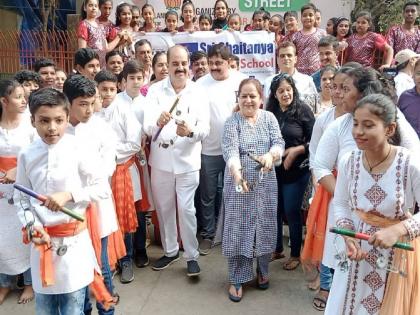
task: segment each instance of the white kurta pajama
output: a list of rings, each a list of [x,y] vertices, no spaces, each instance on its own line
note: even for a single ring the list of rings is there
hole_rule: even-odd
[[[320,140],[317,148],[312,170],[317,181],[328,175],[332,175],[332,171],[336,166],[342,157],[349,152],[356,149],[356,144],[352,135],[353,117],[348,113],[338,118],[333,122],[329,126],[325,131]],[[420,152],[420,142],[415,131],[407,121],[402,113],[398,110],[398,120],[401,139],[401,146],[406,148],[413,152]],[[334,257],[336,250],[334,244],[334,239],[340,251],[345,251],[345,245],[343,240],[332,233],[326,233],[324,251],[322,263],[329,268],[336,268],[338,262]],[[335,225],[334,211],[332,202],[330,202],[328,212],[327,230],[331,227]]]
[[[152,141],[149,162],[152,170],[151,175],[152,192],[160,224],[161,237],[165,255],[171,257],[175,256],[179,249],[177,238],[176,211],[178,210],[179,227],[184,249],[184,257],[188,260],[196,260],[199,255],[196,234],[197,226],[194,203],[194,194],[199,182],[199,172],[201,165],[201,141],[209,134],[209,105],[206,93],[193,82],[188,80],[185,87],[180,93],[176,94],[168,78],[167,78],[150,86],[146,99],[146,107],[144,119],[144,129],[147,135],[153,137],[158,130],[157,121],[162,111],[169,111],[178,96],[180,97],[177,107],[172,114],[174,118],[165,126],[156,141]],[[175,119],[185,121],[193,133],[192,137],[181,137],[176,134],[176,128]]]
[[[394,220],[403,220],[411,238],[420,236],[420,213],[409,219],[404,218],[411,216],[410,211],[414,206],[415,200],[420,200],[420,160],[409,153],[407,149],[399,148],[391,166],[383,174],[369,174],[363,165],[362,151],[357,150],[343,158],[338,169],[338,177],[334,197],[334,212],[337,222],[337,226],[368,234],[372,234],[381,228],[372,226],[361,220],[355,212],[356,209],[366,212],[372,212],[380,216]],[[325,314],[347,314],[368,315],[379,314],[380,309],[385,290],[388,272],[386,270],[377,268],[376,261],[381,254],[391,267],[395,250],[375,248],[363,240],[360,244],[363,251],[368,253],[367,258],[359,262],[351,261],[348,276],[337,270],[335,274]]]
[[[9,204],[9,199],[13,198],[13,184],[0,184],[0,211],[1,215],[0,226],[0,273],[11,275],[19,274],[27,270],[30,266],[29,260],[30,252],[30,247],[22,243],[21,224],[17,215],[17,209],[13,204]],[[17,128],[13,129],[4,129],[0,127],[0,157],[17,157],[20,150],[31,143],[35,135],[36,131],[31,125],[29,118],[25,116]]]
[[[94,176],[101,172],[89,153],[81,152],[74,136],[65,134],[56,145],[48,145],[39,138],[22,150],[19,156],[18,163],[16,182],[35,191],[40,194],[47,195],[59,192],[71,192],[74,202],[68,202],[65,206],[79,214],[84,215],[89,202],[107,197],[105,193],[106,186],[100,176]],[[44,294],[60,294],[74,292],[87,286],[93,281],[95,268],[100,274],[100,269],[97,263],[94,251],[87,229],[72,237],[50,237],[53,244],[52,259],[54,267],[55,284],[46,287],[42,286],[40,271],[40,257],[39,252],[32,243],[31,250],[31,270],[34,292]],[[53,212],[45,207],[41,206],[38,200],[30,198],[36,226],[53,226],[74,221],[71,217],[61,212]],[[18,209],[18,215],[24,227],[27,223],[25,218],[24,211],[20,206],[19,200],[26,197],[21,193],[15,191],[15,198]],[[57,256],[56,249],[62,244],[68,246],[67,251],[63,256]],[[89,186],[82,186],[81,176],[85,176]]]

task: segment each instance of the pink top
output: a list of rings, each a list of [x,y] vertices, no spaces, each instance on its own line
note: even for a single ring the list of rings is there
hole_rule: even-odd
[[[105,27],[101,24],[98,24],[98,26],[95,26],[83,19],[79,24],[77,30],[77,34],[78,38],[81,38],[85,40],[87,44],[87,47],[91,48],[97,52],[99,56],[100,60],[101,68],[105,66],[105,59],[107,43],[107,35]]]
[[[186,32],[184,28],[184,25],[183,25],[178,28],[178,32]],[[198,31],[200,30],[198,26],[196,25],[193,26],[193,31]]]
[[[361,37],[357,34],[353,34],[347,38],[348,47],[347,48],[347,54],[346,63],[351,61],[359,63],[365,67],[369,67],[373,66],[374,62],[374,55],[375,49],[382,50],[386,42],[385,38],[381,35],[373,32],[368,32],[365,36]]]
[[[404,49],[409,49],[417,53],[420,53],[420,30],[417,26],[415,33],[408,32],[407,30],[403,29],[402,25],[397,25],[390,28],[386,36],[387,41],[394,51],[394,55],[400,51]]]
[[[292,34],[290,37],[291,41],[295,44],[297,53],[297,61],[296,68],[299,72],[304,74],[311,75],[320,69],[320,65],[318,49],[318,45],[320,38],[327,35],[325,30],[317,28],[316,31],[310,34],[304,34],[301,30]]]

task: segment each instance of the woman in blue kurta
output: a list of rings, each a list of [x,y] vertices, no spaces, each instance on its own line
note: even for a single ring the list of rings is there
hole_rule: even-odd
[[[271,253],[275,250],[277,227],[277,185],[273,162],[280,161],[284,148],[284,144],[277,121],[273,114],[260,109],[263,102],[261,84],[256,79],[244,79],[239,86],[239,111],[234,113],[225,123],[222,144],[223,156],[226,162],[224,185],[224,205],[225,211],[222,248],[224,256],[228,257],[229,280],[231,284],[229,291],[229,297],[232,301],[239,302],[242,296],[242,284],[253,279],[253,258],[257,257],[257,265],[258,287],[262,289],[268,288],[268,265]]]

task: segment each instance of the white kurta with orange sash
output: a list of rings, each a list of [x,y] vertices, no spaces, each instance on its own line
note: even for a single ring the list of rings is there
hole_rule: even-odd
[[[412,240],[420,236],[420,214],[411,215],[415,200],[420,200],[420,159],[410,154],[408,150],[400,147],[390,167],[383,174],[371,174],[363,167],[362,152],[358,150],[354,151],[339,163],[338,175],[334,198],[334,213],[337,220],[337,226],[349,229],[370,235],[383,228],[403,221],[409,233],[407,240]],[[413,315],[420,313],[419,283],[420,279],[420,249],[415,240],[415,252],[404,252],[398,249],[387,249],[375,248],[364,241],[360,241],[361,249],[367,253],[367,258],[358,262],[351,261],[348,276],[336,269],[325,314],[345,314],[372,315],[376,314]],[[389,267],[394,266],[408,274],[407,279],[377,267],[376,262],[381,255]],[[401,254],[405,262],[401,264],[396,262],[401,259]]]
[[[21,230],[22,225],[19,220],[17,214],[17,210],[13,203],[13,185],[9,184],[0,184],[0,273],[11,275],[19,274],[27,270],[30,266],[29,259],[30,251],[30,247],[22,243]],[[9,130],[0,127],[0,171],[4,173],[10,169],[16,167],[17,155],[22,148],[30,144],[33,139],[35,131],[31,125],[29,120],[24,119],[17,128]]]

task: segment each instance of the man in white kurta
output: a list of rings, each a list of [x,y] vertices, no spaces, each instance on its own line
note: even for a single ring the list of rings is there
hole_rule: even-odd
[[[232,115],[233,110],[237,103],[237,93],[241,80],[248,78],[244,75],[237,71],[229,70],[229,60],[231,55],[229,48],[222,44],[213,45],[208,52],[208,57],[210,72],[199,79],[196,83],[207,92],[209,98],[210,112],[210,130],[209,135],[202,141],[202,148],[200,178],[200,192],[201,206],[198,211],[198,216],[200,232],[203,240],[200,244],[200,253],[204,255],[208,254],[215,234],[216,220],[216,214],[218,210],[218,206],[216,202],[218,191],[221,195],[221,189],[218,188],[219,184],[219,177],[223,175],[225,164],[222,153],[221,142],[224,124],[228,117]]]
[[[152,139],[149,163],[151,167],[151,180],[152,190],[159,221],[164,254],[152,267],[156,270],[162,270],[178,259],[179,255],[179,246],[177,240],[177,210],[178,212],[178,223],[184,250],[184,257],[187,261],[187,276],[197,276],[200,272],[197,260],[199,255],[196,234],[197,226],[194,203],[194,194],[199,182],[199,172],[201,164],[201,141],[209,134],[209,104],[205,92],[193,82],[188,79],[189,67],[188,51],[183,47],[178,45],[168,49],[169,77],[151,86],[146,97],[147,103],[144,120],[144,130]],[[175,109],[169,113],[177,98],[179,98]],[[161,127],[161,132],[157,137],[157,134]]]

